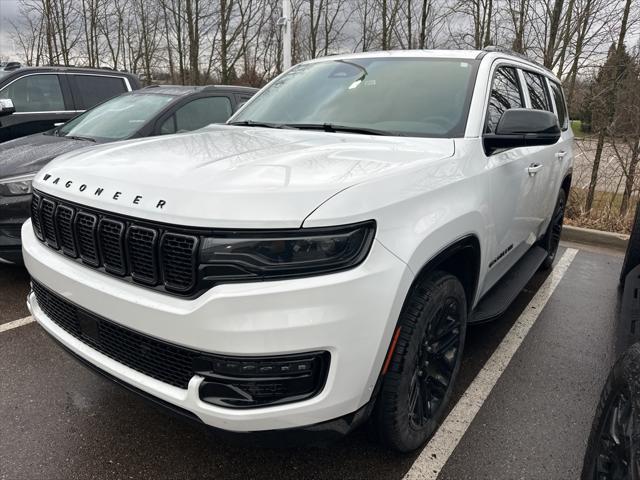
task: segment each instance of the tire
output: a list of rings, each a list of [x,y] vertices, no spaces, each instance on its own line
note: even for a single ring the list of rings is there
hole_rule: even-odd
[[[399,319],[400,333],[386,373],[384,377],[373,415],[374,428],[379,440],[388,448],[401,452],[409,452],[422,446],[435,432],[447,408],[459,369],[465,339],[467,322],[467,306],[464,288],[456,277],[444,272],[437,271],[430,274],[413,287],[406,301]]]
[[[610,373],[603,389],[593,422],[587,446],[581,480],[621,479],[640,480],[640,397],[640,343],[631,346],[616,363]]]
[[[620,286],[624,286],[625,281],[628,274],[635,267],[640,264],[640,210],[640,202],[636,207],[634,222],[625,255],[620,277]]]
[[[562,188],[559,192],[557,200],[551,220],[543,238],[539,244],[547,251],[547,255],[540,267],[543,270],[547,270],[551,268],[555,260],[560,240],[563,224],[566,202],[566,193]]]

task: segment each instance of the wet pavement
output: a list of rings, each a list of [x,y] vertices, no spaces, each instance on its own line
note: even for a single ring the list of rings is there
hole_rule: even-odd
[[[148,403],[84,368],[61,350],[36,323],[0,332],[0,480],[37,479],[173,479],[177,478],[272,479],[401,479],[410,470],[419,454],[399,455],[383,451],[371,437],[366,427],[338,441],[319,447],[267,449],[238,444],[151,407]],[[525,339],[438,477],[442,479],[577,479],[600,389],[615,358],[619,335],[617,281],[623,257],[619,252],[578,247],[579,251]],[[494,322],[470,328],[455,401],[466,389],[549,274],[540,271],[505,314]],[[22,268],[0,265],[0,325],[27,316],[24,299],[28,289],[28,276]]]

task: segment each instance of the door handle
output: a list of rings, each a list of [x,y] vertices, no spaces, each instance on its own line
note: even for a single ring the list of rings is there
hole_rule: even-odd
[[[527,169],[529,176],[535,176],[543,167],[543,165],[541,164],[537,164],[533,163],[535,164],[531,164]]]
[[[567,152],[565,151],[560,151],[555,154],[555,155],[557,159],[561,160],[565,157]]]

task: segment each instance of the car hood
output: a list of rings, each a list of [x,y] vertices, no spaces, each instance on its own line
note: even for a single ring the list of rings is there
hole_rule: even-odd
[[[298,228],[310,213],[328,199],[350,186],[428,161],[450,157],[454,152],[454,140],[378,136],[229,126],[212,126],[195,132],[98,146],[61,156],[38,173],[33,186],[44,192],[96,208],[173,224],[227,228]]]
[[[38,133],[6,142],[0,144],[0,178],[4,178],[33,173],[39,170],[56,156],[94,144],[89,141],[74,140],[63,137]]]

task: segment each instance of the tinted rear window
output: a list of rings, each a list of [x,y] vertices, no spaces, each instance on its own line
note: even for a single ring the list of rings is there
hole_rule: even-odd
[[[114,77],[91,75],[74,75],[77,88],[76,96],[78,97],[81,104],[81,109],[89,109],[96,105],[121,94],[127,91],[125,83],[122,78]]]

